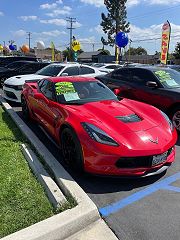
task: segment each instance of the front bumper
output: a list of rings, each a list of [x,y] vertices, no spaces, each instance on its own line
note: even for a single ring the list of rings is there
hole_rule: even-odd
[[[11,101],[20,103],[21,101],[21,94],[22,90],[15,90],[15,89],[4,86],[3,87],[4,98]]]

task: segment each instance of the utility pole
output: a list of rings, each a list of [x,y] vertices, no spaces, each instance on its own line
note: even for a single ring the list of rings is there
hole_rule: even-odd
[[[70,52],[72,52],[72,30],[76,28],[73,27],[73,23],[77,22],[76,21],[76,18],[68,17],[66,19],[67,22],[70,22],[70,27],[68,27],[66,28],[70,30]]]
[[[28,43],[29,46],[29,50],[30,48],[30,40],[32,39],[31,36],[32,33],[31,32],[27,32],[28,36],[29,37],[25,39],[28,39],[29,45]]]
[[[92,42],[93,51],[94,53],[94,48],[95,44],[93,43]]]

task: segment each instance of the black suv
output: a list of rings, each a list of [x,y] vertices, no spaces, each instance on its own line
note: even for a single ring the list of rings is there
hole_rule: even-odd
[[[39,62],[21,61],[16,61],[18,62],[13,62],[4,67],[0,67],[0,86],[2,86],[5,80],[10,77],[18,75],[31,74],[35,73],[36,72],[42,68],[48,65],[50,63],[44,62]]]
[[[4,57],[1,57],[0,60],[0,67],[4,67],[4,66],[9,64],[10,63],[17,61],[25,60],[26,61],[31,61],[36,62],[40,61],[35,57],[23,56],[8,56]]]

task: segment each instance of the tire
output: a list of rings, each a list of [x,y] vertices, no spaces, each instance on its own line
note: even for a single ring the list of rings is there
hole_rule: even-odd
[[[80,142],[75,132],[69,128],[65,128],[62,132],[60,136],[61,144],[61,148],[63,157],[66,164],[76,172],[79,173],[83,173],[84,169],[84,164],[82,150]]]
[[[173,110],[172,110],[170,114],[170,118],[174,126],[179,133],[180,131],[180,106],[175,107]]]
[[[28,105],[26,100],[24,96],[22,96],[21,99],[21,104],[22,108],[23,118],[27,121],[31,120],[30,119],[30,114]]]

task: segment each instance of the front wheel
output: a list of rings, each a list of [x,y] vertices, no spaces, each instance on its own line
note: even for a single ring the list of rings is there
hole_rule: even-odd
[[[82,150],[80,142],[75,132],[69,128],[65,128],[62,132],[60,137],[61,139],[61,147],[64,160],[67,164],[77,172],[80,173],[82,173],[84,169],[83,158]]]
[[[171,111],[170,116],[170,118],[173,124],[176,129],[176,130],[180,132],[180,107],[176,107]]]

